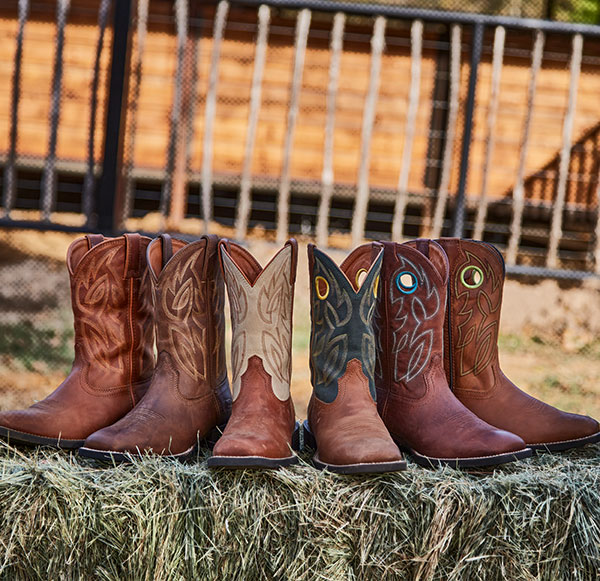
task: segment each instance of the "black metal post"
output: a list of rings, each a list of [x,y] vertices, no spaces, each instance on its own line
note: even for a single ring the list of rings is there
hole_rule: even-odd
[[[481,57],[484,30],[484,26],[481,22],[477,22],[474,26],[471,57],[469,81],[465,113],[465,125],[462,144],[458,188],[455,200],[455,210],[453,224],[453,236],[458,237],[462,237],[464,233],[465,210],[466,198],[465,200],[471,141],[474,118],[475,101],[478,69]]]
[[[115,0],[113,8],[113,37],[111,63],[103,158],[102,173],[96,195],[97,226],[99,231],[108,234],[113,234],[120,230],[120,220],[116,214],[118,207],[117,200],[121,186],[121,170],[123,158],[123,140],[125,129],[125,124],[130,57],[131,0]]]

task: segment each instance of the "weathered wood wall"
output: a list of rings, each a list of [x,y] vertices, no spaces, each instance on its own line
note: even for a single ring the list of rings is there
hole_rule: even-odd
[[[256,28],[256,11],[231,7],[221,52],[214,137],[214,175],[236,178],[241,174],[249,107]],[[151,2],[148,34],[145,47],[134,153],[134,167],[143,173],[161,172],[165,167],[176,64],[176,47],[171,2]],[[388,22],[371,150],[370,186],[394,191],[397,187],[404,142],[410,75],[410,22]],[[83,162],[86,156],[91,80],[97,40],[97,0],[79,1],[66,30],[63,94],[57,158]],[[22,92],[19,114],[18,155],[22,158],[42,159],[47,151],[49,107],[55,39],[54,2],[37,1],[33,6],[25,34]],[[273,12],[264,75],[262,101],[252,166],[253,175],[277,180],[280,174],[293,60],[294,14]],[[355,184],[359,165],[361,120],[369,77],[372,22],[350,21],[346,26],[337,105],[333,160],[334,178],[337,184]],[[292,180],[321,181],[329,59],[330,16],[313,15],[308,44],[291,165]],[[489,197],[498,198],[509,194],[514,184],[529,81],[532,39],[529,34],[508,31],[501,83],[495,145],[489,184]],[[558,35],[547,38],[537,90],[526,170],[527,176],[547,164],[559,150],[569,82],[568,66],[571,37]],[[447,51],[447,32],[443,27],[426,25],[421,76],[421,99],[418,109],[409,190],[414,193],[427,193],[424,177],[427,164],[437,163],[427,158],[431,124],[432,96],[439,51]],[[479,79],[467,193],[475,198],[480,194],[484,156],[485,123],[490,94],[492,30],[486,35]],[[197,94],[198,100],[193,121],[192,171],[199,171],[202,161],[202,138],[204,131],[204,105],[212,46],[212,18],[208,10],[190,22],[190,29],[199,34]],[[599,122],[600,66],[600,44],[586,40],[573,134],[574,139]],[[16,1],[0,7],[0,156],[8,147],[9,109],[16,31]],[[450,192],[456,189],[458,177],[458,154],[462,132],[469,66],[469,30],[463,30],[460,107]],[[101,155],[104,91],[111,38],[107,33],[101,64],[102,72],[96,152]],[[590,171],[584,163],[581,172]],[[574,202],[573,193],[566,202]]]

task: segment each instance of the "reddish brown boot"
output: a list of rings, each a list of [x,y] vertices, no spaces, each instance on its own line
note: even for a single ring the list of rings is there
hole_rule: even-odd
[[[374,377],[375,355],[375,338],[373,330],[373,317],[380,285],[380,272],[384,249],[378,242],[361,246],[351,253],[339,268],[329,257],[312,245],[308,247],[311,294],[311,336],[310,357],[313,391],[308,410],[308,419],[304,425],[305,443],[317,450],[312,462],[318,468],[345,474],[396,471],[406,469],[406,463],[377,412]],[[365,266],[359,269],[352,269],[357,255],[368,257]]]
[[[454,394],[472,411],[490,424],[515,433],[522,437],[530,448],[538,450],[559,451],[600,441],[600,427],[597,421],[589,417],[563,412],[528,395],[519,389],[505,376],[500,368],[497,344],[505,270],[502,256],[494,246],[483,242],[453,238],[443,238],[439,240],[450,262],[448,319],[446,327],[446,371]]]
[[[216,437],[216,427],[225,423],[230,414],[231,400],[225,365],[224,348],[224,291],[222,275],[218,264],[216,236],[205,236],[190,245],[163,234],[148,246],[148,263],[153,283],[157,339],[158,361],[148,392],[138,406],[118,422],[91,435],[79,452],[81,456],[104,460],[125,461],[130,455],[146,452],[183,460],[195,456],[198,443],[209,437]]]
[[[75,358],[72,370],[62,384],[46,398],[25,410],[0,412],[0,435],[11,443],[47,445],[70,449],[79,448],[91,433],[118,420],[134,407],[145,393],[150,381],[154,364],[153,344],[154,338],[150,288],[145,253],[150,240],[137,234],[126,234],[118,238],[105,238],[100,235],[91,235],[78,239],[70,245],[67,256],[67,265],[70,276],[75,335]]]
[[[291,449],[298,444],[292,441],[296,423],[293,403],[290,392],[292,320],[293,302],[297,263],[297,242],[291,238],[264,269],[245,248],[226,240],[220,242],[221,258],[229,297],[232,326],[233,407],[231,417],[222,436],[214,447],[213,456],[207,462],[209,467],[245,468],[250,467],[274,468],[297,463],[298,459]]]
[[[426,466],[476,467],[500,464],[531,456],[532,452],[520,437],[487,424],[466,408],[452,393],[447,383],[443,362],[443,347],[448,261],[441,247],[432,241],[418,240],[404,244],[385,242],[376,328],[378,340],[375,374],[378,408],[387,428],[398,445],[409,452],[417,463]],[[357,255],[356,260],[348,272],[351,278],[367,261],[368,257]]]

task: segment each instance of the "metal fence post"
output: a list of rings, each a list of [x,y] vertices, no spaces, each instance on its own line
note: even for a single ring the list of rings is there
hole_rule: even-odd
[[[122,213],[119,209],[119,203],[123,202],[122,179],[123,146],[126,115],[130,57],[131,0],[115,0],[113,8],[113,37],[107,110],[105,130],[102,173],[96,195],[97,229],[104,233],[114,233],[124,228],[121,218]]]
[[[452,235],[456,237],[462,237],[464,233],[465,210],[466,204],[466,187],[469,162],[469,154],[473,127],[476,89],[478,69],[481,57],[484,29],[484,25],[481,21],[474,24],[474,33],[472,47],[469,80],[465,114],[465,125],[463,137],[459,175],[459,179],[453,224],[453,231]]]

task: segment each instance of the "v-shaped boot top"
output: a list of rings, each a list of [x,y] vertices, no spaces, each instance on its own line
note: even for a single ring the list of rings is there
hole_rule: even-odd
[[[186,270],[191,266],[198,281],[204,281],[210,269],[211,256],[218,243],[218,237],[214,235],[204,235],[200,239],[190,243],[179,239],[172,238],[167,234],[161,234],[148,245],[147,258],[150,272],[155,284],[176,274],[172,270]]]
[[[291,373],[291,349],[293,294],[297,268],[297,241],[289,239],[263,269],[258,262],[249,252],[239,245],[225,239],[220,241],[220,256],[229,298],[232,323],[232,394],[235,402],[240,392],[242,378],[248,369],[249,361],[253,356],[259,357],[266,372],[270,377],[273,392],[279,400],[286,401],[289,397],[289,388]]]
[[[263,268],[254,256],[242,246],[225,238],[220,240],[219,245],[221,250],[220,254],[223,267],[225,264],[224,256],[228,262],[230,262],[245,280],[250,287],[254,287],[258,284],[261,277],[266,276],[267,271],[277,270],[276,264],[282,262],[289,262],[289,282],[293,285],[296,279],[297,265],[297,255],[298,249],[296,240],[292,238],[287,241],[284,245],[272,258],[267,265]]]
[[[346,290],[355,296],[362,295],[371,282],[375,281],[379,275],[380,266],[378,260],[382,254],[383,246],[377,242],[364,244],[354,249],[342,262],[339,267],[329,256],[312,244],[308,244],[308,255],[311,274],[314,270],[315,263],[318,262],[328,270],[335,274],[336,281]],[[324,288],[323,284],[318,285]],[[378,289],[375,288],[375,295]]]

